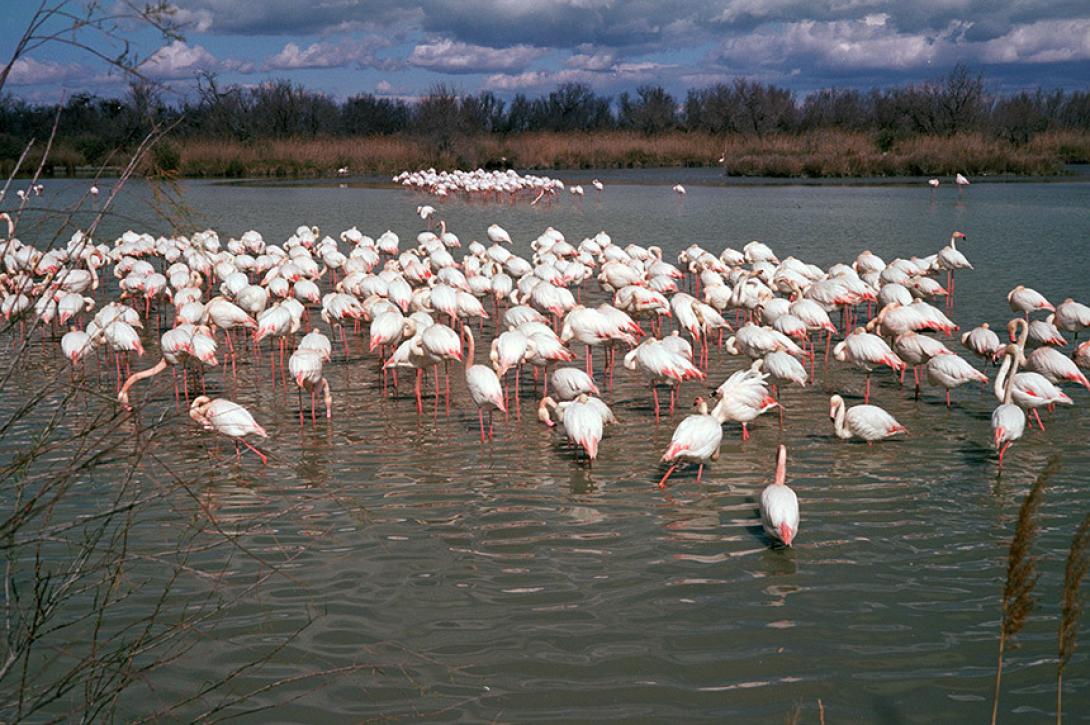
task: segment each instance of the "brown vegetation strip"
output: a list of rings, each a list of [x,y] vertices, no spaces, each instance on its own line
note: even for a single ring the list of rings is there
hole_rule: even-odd
[[[503,136],[490,135],[456,138],[438,145],[433,140],[404,136],[268,140],[251,143],[187,140],[177,144],[177,172],[187,177],[258,176],[308,177],[330,175],[345,165],[355,174],[369,173],[392,174],[402,170],[434,167],[438,169],[467,168],[499,164],[525,169],[622,168],[715,166],[722,155],[724,168],[729,175],[784,177],[827,177],[986,174],[1048,175],[1062,173],[1064,164],[1090,160],[1090,133],[1068,131],[1040,134],[1022,146],[977,133],[945,137],[909,137],[882,149],[871,134],[825,131],[799,135],[719,135],[696,132],[672,132],[649,136],[636,132],[606,131],[587,133],[536,132]]]

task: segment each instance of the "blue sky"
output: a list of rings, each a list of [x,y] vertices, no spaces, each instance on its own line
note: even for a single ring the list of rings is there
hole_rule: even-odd
[[[221,83],[256,84],[270,78],[286,78],[340,98],[362,93],[413,98],[440,81],[469,93],[489,89],[507,97],[521,91],[535,96],[565,81],[586,82],[601,93],[614,94],[647,83],[660,83],[681,97],[685,90],[740,76],[784,85],[800,93],[825,86],[872,87],[936,78],[961,61],[982,72],[994,92],[1036,87],[1090,88],[1090,0],[901,0],[358,0],[176,0],[176,19],[184,24],[184,39],[168,43],[148,30],[130,29],[126,38],[145,60],[141,70],[184,95],[199,72],[215,72]],[[51,101],[67,93],[86,91],[108,96],[123,93],[124,84],[106,65],[70,46],[44,45],[17,63],[4,91],[33,101]],[[39,1],[5,0],[0,3],[0,28],[23,30]],[[17,38],[15,31],[0,36],[0,62],[7,63]],[[84,0],[68,0],[77,9]]]

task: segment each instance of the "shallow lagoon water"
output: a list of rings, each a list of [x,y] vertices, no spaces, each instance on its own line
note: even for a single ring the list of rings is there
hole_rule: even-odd
[[[147,696],[125,701],[121,715],[128,717],[180,697],[246,663],[310,622],[266,667],[237,678],[231,689],[240,692],[304,673],[366,662],[375,668],[284,685],[249,704],[284,703],[251,719],[618,720],[746,719],[779,722],[797,706],[814,722],[819,698],[830,722],[928,722],[986,718],[989,711],[1006,551],[1020,499],[1045,463],[1058,455],[1062,464],[1046,494],[1042,518],[1040,604],[1010,655],[1004,680],[1003,721],[1038,722],[1053,712],[1058,591],[1069,537],[1090,506],[1087,391],[1068,388],[1077,405],[1045,417],[1048,432],[1031,431],[1013,447],[1002,477],[997,477],[988,419],[995,402],[989,390],[965,386],[946,410],[940,389],[926,388],[918,402],[887,373],[875,375],[874,399],[908,427],[911,436],[871,447],[836,440],[827,413],[832,391],[861,403],[864,376],[843,365],[819,365],[816,386],[784,391],[785,427],[772,414],[759,418],[747,443],[728,425],[721,457],[696,485],[694,468],[681,469],[661,493],[659,458],[692,398],[711,386],[687,382],[679,412],[655,425],[647,388],[636,374],[618,368],[613,391],[604,396],[622,423],[608,430],[595,466],[587,467],[532,415],[534,382],[526,375],[521,419],[497,417],[495,443],[479,444],[476,415],[456,371],[449,417],[441,402],[418,417],[408,385],[398,397],[382,397],[382,377],[362,338],[353,337],[349,362],[339,355],[327,369],[335,400],[333,421],[299,426],[295,389],[270,385],[268,362],[241,361],[237,385],[214,370],[208,386],[248,406],[270,433],[268,468],[214,440],[174,410],[168,376],[138,387],[135,399],[146,423],[165,411],[167,432],[156,453],[178,473],[195,479],[200,498],[221,525],[277,514],[246,546],[285,561],[284,571],[231,611],[188,655],[152,676]],[[974,271],[959,275],[954,319],[966,329],[986,320],[999,330],[1011,315],[1005,295],[1017,283],[1035,287],[1056,303],[1069,295],[1090,303],[1090,185],[1080,181],[974,185],[960,193],[951,185],[773,185],[702,183],[706,170],[597,173],[607,186],[599,199],[586,182],[596,173],[552,174],[585,182],[588,196],[534,207],[453,199],[445,203],[381,184],[182,184],[185,204],[225,238],[252,228],[279,242],[302,223],[335,235],[354,224],[371,236],[393,228],[406,245],[422,227],[414,207],[431,202],[465,244],[499,222],[527,257],[529,240],[551,225],[575,242],[604,228],[618,243],[660,244],[669,259],[692,241],[716,251],[760,238],[780,254],[827,266],[869,249],[886,258],[934,253],[959,229]],[[800,497],[803,523],[794,550],[771,549],[760,531],[755,498],[770,479],[778,442],[789,446],[788,480]],[[106,220],[104,239],[131,227],[165,232],[146,209],[147,188],[134,183],[117,202],[122,218]],[[1090,718],[1090,660],[1080,650],[1068,668],[1065,707],[1070,721]],[[137,530],[132,545],[153,549],[172,533],[172,512],[164,508],[154,525]],[[82,192],[88,181],[52,181],[41,203],[62,202]],[[744,363],[713,349],[710,383],[716,385]],[[248,585],[259,566],[232,556],[227,588]],[[209,571],[224,567],[219,548],[198,562]],[[63,368],[57,350],[54,368],[26,371],[28,380]],[[676,179],[689,187],[683,198],[669,190]]]

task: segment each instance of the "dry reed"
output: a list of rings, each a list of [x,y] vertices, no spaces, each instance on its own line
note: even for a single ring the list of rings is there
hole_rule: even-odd
[[[1056,709],[1057,724],[1062,723],[1062,694],[1064,670],[1077,645],[1078,628],[1082,607],[1080,592],[1082,582],[1090,568],[1090,514],[1087,514],[1076,531],[1066,561],[1059,628]]]
[[[1033,592],[1039,576],[1036,570],[1037,557],[1032,554],[1031,550],[1039,528],[1038,517],[1045,486],[1050,478],[1059,468],[1058,458],[1053,458],[1037,477],[1021,505],[1015,530],[1009,549],[1006,581],[1002,598],[1002,614],[991,722],[995,725],[997,719],[1004,658],[1007,642],[1020,632],[1034,607]]]
[[[1090,133],[1052,132],[1038,135],[1027,145],[1017,145],[983,134],[965,134],[949,137],[911,137],[880,145],[873,134],[829,130],[793,135],[724,135],[677,131],[651,135],[626,131],[575,133],[536,132],[456,137],[439,141],[403,135],[354,138],[294,138],[245,142],[185,139],[177,141],[180,175],[192,177],[314,177],[331,175],[346,165],[353,174],[392,174],[402,170],[433,167],[443,169],[504,165],[522,169],[567,169],[708,166],[722,165],[728,175],[784,177],[835,177],[949,175],[960,172],[972,175],[1042,175],[1062,173],[1064,163],[1090,160]]]

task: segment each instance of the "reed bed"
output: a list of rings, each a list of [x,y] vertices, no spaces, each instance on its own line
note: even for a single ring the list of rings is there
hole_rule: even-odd
[[[1090,132],[1060,131],[1038,134],[1025,144],[1014,144],[984,133],[888,139],[870,133],[823,130],[800,134],[753,135],[674,131],[651,135],[628,131],[573,133],[537,132],[438,138],[398,135],[346,138],[289,138],[241,142],[211,139],[178,139],[168,146],[166,152],[149,159],[141,171],[149,175],[164,170],[186,177],[317,177],[334,175],[339,168],[348,167],[351,174],[387,174],[418,168],[455,169],[485,166],[548,170],[565,169],[722,166],[728,175],[747,176],[827,178],[875,176],[880,177],[950,175],[959,172],[973,176],[1008,174],[1032,176],[1062,174],[1066,163],[1090,163]],[[68,173],[82,164],[78,150],[62,146],[54,151],[53,160]]]

